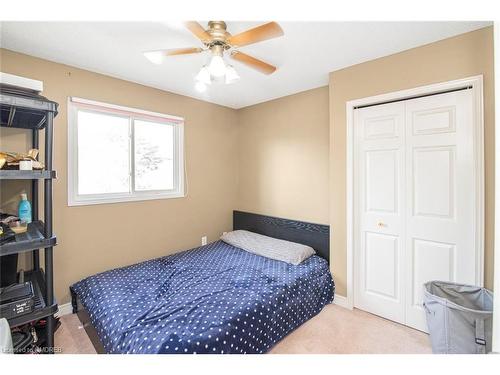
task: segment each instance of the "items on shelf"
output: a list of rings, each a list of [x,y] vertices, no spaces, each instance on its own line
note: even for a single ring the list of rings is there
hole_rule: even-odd
[[[31,313],[34,309],[35,305],[35,296],[31,280],[23,283],[15,283],[0,289],[0,306],[1,316],[9,320],[13,318]]]
[[[14,221],[10,223],[9,224],[9,228],[16,234],[26,233],[28,227],[26,221]]]
[[[21,199],[18,206],[18,216],[21,222],[31,223],[32,219],[32,210],[30,202],[27,200],[27,196],[26,192],[21,194]]]
[[[0,212],[0,223],[8,225],[10,222],[19,220],[19,217],[18,217],[14,215]]]
[[[28,228],[28,224],[32,222],[32,210],[30,202],[27,199],[27,194],[24,193],[20,195],[21,199],[18,206],[18,216],[6,214],[0,212],[0,244],[5,243],[14,239],[16,234],[20,234],[26,232]]]
[[[19,162],[19,170],[32,170],[33,168],[33,161],[31,160],[22,160],[20,161]]]
[[[44,348],[45,340],[45,334],[47,322],[46,319],[42,319],[35,322],[32,322],[19,327],[12,328],[11,332],[13,347],[13,354],[42,354],[47,352],[46,348]],[[54,331],[58,329],[60,325],[59,318],[54,318],[55,322],[55,326]]]
[[[32,169],[39,170],[43,170],[45,166],[42,162],[38,161],[37,159],[39,152],[37,149],[31,149],[26,153],[4,152],[0,152],[0,169],[9,169],[32,170]]]
[[[0,212],[0,245],[8,242],[14,240],[16,233],[11,229],[9,224],[16,221],[19,221],[19,218],[17,216],[6,214]]]

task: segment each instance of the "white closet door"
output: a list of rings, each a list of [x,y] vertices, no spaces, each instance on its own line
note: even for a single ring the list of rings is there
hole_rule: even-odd
[[[472,90],[462,90],[443,94],[357,109],[354,114],[354,198],[354,267],[355,271],[354,306],[423,331],[427,331],[424,311],[422,307],[423,283],[432,280],[452,281],[476,285],[476,258],[475,207],[476,201],[473,114]]]
[[[404,102],[388,104],[360,109],[355,111],[355,183],[355,226],[357,233],[355,240],[355,306],[404,324],[405,302],[403,272],[405,259],[403,250],[404,244],[405,202],[403,170],[404,166]]]
[[[476,274],[474,208],[475,204],[472,101],[471,89],[430,96],[406,101],[406,197],[407,205],[405,245],[408,261],[405,266],[406,283],[406,324],[423,331],[427,330],[424,312],[422,306],[422,285],[429,280],[440,280],[474,284]]]

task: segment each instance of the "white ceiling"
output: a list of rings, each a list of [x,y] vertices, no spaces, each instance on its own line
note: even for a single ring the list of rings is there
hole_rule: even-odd
[[[283,37],[240,48],[244,52],[277,66],[278,70],[272,76],[265,76],[234,61],[234,65],[241,77],[240,81],[230,85],[212,84],[205,93],[198,93],[194,87],[194,77],[207,58],[207,53],[172,57],[161,65],[154,65],[143,57],[142,51],[170,48],[200,46],[200,42],[178,23],[130,22],[2,22],[0,42],[3,48],[93,71],[234,108],[240,108],[328,84],[328,73],[349,66],[484,27],[489,26],[491,22],[279,22],[285,33]],[[228,31],[234,34],[255,26],[259,22],[228,22]]]

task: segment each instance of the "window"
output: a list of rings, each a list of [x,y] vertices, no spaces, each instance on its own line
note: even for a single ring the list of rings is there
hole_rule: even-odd
[[[70,98],[68,105],[68,206],[180,197],[184,196],[183,118],[75,98]]]

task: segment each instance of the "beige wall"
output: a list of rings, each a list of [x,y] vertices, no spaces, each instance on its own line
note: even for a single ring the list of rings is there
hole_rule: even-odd
[[[72,283],[97,272],[159,256],[181,249],[185,249],[199,245],[201,236],[208,235],[208,240],[213,240],[232,227],[231,211],[236,207],[237,165],[237,140],[236,111],[230,109],[87,71],[35,58],[5,50],[0,50],[1,71],[44,81],[44,95],[60,104],[59,113],[55,122],[55,157],[54,164],[59,176],[54,183],[54,229],[57,235],[59,244],[55,249],[55,290],[59,303],[69,302],[68,286]],[[185,117],[185,141],[189,194],[186,198],[75,207],[67,207],[67,110],[66,102],[69,95]],[[0,149],[17,151],[28,147],[26,131],[2,128]],[[2,183],[2,204],[8,198],[6,191],[18,192],[24,185],[10,181]],[[5,204],[11,207],[18,203],[16,197]]]
[[[326,224],[329,222],[329,182],[329,126],[328,87],[322,87],[238,110],[238,146],[239,170],[238,209],[259,213]]]
[[[493,288],[494,169],[494,92],[493,61],[493,36],[492,27],[490,27],[399,53],[330,73],[330,224],[334,230],[331,239],[331,257],[332,269],[337,287],[336,291],[341,295],[346,295],[346,191],[345,187],[346,179],[346,101],[409,88],[482,74],[484,78],[485,160],[485,217],[485,283],[488,288]]]

